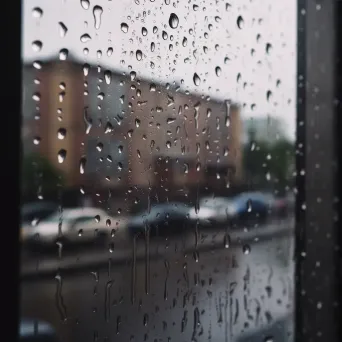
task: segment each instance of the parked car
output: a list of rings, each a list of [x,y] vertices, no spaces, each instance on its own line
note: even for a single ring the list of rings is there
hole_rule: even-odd
[[[267,194],[260,192],[246,192],[238,195],[232,198],[230,209],[230,218],[239,223],[246,223],[258,221],[259,222],[265,222],[269,215],[273,201],[273,197]]]
[[[189,215],[191,220],[198,220],[202,225],[206,226],[213,224],[219,224],[226,223],[231,215],[233,214],[232,209],[233,208],[231,200],[227,198],[221,197],[215,197],[217,198],[209,197],[204,197],[199,202],[199,207],[197,211],[195,208],[192,208]]]
[[[146,210],[134,215],[128,220],[127,227],[130,235],[144,235],[145,230],[149,229],[150,236],[161,235],[170,235],[180,233],[186,229],[186,225],[189,220],[189,208],[185,203],[171,202],[169,203],[157,204],[152,206],[150,210]]]
[[[39,245],[48,246],[55,245],[60,239],[65,243],[82,243],[100,240],[108,236],[110,230],[107,220],[111,219],[105,211],[97,208],[74,208],[70,209],[65,209],[62,213],[56,212],[45,219],[39,222],[35,225],[29,224],[23,224],[21,228],[21,235],[23,243],[30,245]],[[59,225],[61,222],[61,236],[59,236]]]
[[[44,201],[37,201],[39,202],[35,202],[24,204],[21,209],[21,220],[22,224],[36,224],[40,221],[45,219],[56,211],[58,207],[56,203]]]

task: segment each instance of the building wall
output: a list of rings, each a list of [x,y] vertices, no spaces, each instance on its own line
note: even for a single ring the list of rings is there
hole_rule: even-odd
[[[110,85],[105,82],[104,71],[98,66],[91,67],[88,74],[84,75],[82,64],[64,61],[51,61],[43,66],[42,70],[38,72],[27,66],[24,70],[25,93],[40,91],[41,99],[39,104],[40,120],[35,120],[31,96],[27,96],[23,109],[25,118],[23,132],[27,140],[30,134],[40,134],[41,140],[39,150],[55,167],[60,169],[65,175],[67,186],[78,186],[83,183],[92,184],[94,188],[103,186],[110,187],[131,186],[146,187],[150,185],[160,185],[169,188],[206,184],[211,180],[207,169],[211,166],[226,170],[234,170],[230,175],[230,182],[238,182],[242,175],[242,129],[239,107],[231,106],[228,113],[225,102],[214,101],[191,94],[184,94],[160,85],[155,85],[155,91],[151,91],[151,82],[145,80],[131,79],[131,76],[112,73]],[[64,163],[58,164],[57,154],[61,148],[68,152]],[[83,112],[87,107],[87,117],[92,123],[91,131],[87,135]],[[87,158],[85,174],[81,175],[79,169],[79,163],[82,156]],[[64,140],[57,139],[58,128],[65,128],[67,133]],[[39,86],[33,86],[33,77],[39,77],[41,82]],[[111,131],[104,132],[109,123],[113,127]],[[100,142],[104,148],[99,152],[96,147]],[[65,85],[65,90],[59,89],[62,81]],[[65,94],[61,102],[60,94],[63,90]],[[58,109],[62,110],[61,114],[56,113]],[[225,124],[228,115],[229,125]],[[86,90],[89,95],[83,95]]]

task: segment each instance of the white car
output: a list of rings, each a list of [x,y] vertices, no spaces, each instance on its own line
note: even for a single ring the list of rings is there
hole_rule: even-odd
[[[190,209],[189,218],[193,220],[198,220],[202,224],[207,225],[215,222],[218,223],[223,223],[227,222],[229,218],[235,214],[234,207],[228,199],[224,198],[202,198],[199,203],[199,208],[196,212],[195,208]]]
[[[56,212],[40,222],[36,225],[28,224],[22,226],[21,231],[21,237],[23,242],[36,242],[43,245],[53,245],[58,241],[59,235],[59,225],[61,221],[61,239],[67,242],[78,243],[89,242],[101,237],[109,236],[112,228],[110,222],[114,225],[113,218],[109,217],[107,213],[103,210],[98,208],[75,208],[71,209],[65,209],[62,213]]]

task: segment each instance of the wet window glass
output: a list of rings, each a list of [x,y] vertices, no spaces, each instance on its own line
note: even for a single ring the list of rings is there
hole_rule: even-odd
[[[22,165],[21,284],[21,320],[39,331],[51,331],[59,341],[293,341],[294,283],[293,246],[295,187],[296,17],[296,1],[124,0],[62,0],[58,1],[24,0],[22,16],[23,29],[22,52],[23,97],[21,134],[23,147]]]

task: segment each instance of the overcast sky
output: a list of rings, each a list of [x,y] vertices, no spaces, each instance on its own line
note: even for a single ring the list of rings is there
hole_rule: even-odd
[[[89,8],[85,9],[79,0],[24,0],[23,13],[23,57],[26,61],[41,60],[58,56],[61,49],[68,49],[70,54],[82,61],[90,63],[100,63],[106,67],[126,71],[131,68],[140,76],[146,77],[152,80],[179,84],[183,89],[221,99],[230,99],[247,104],[242,113],[244,117],[276,116],[284,119],[284,128],[290,136],[294,137],[295,121],[296,60],[296,0],[229,0],[229,5],[224,1],[206,0],[202,1],[136,0],[97,0],[83,1],[84,6]],[[177,28],[170,28],[169,21],[171,13],[176,14],[179,21]],[[33,48],[32,42],[39,40],[43,44],[40,52]],[[88,34],[92,39],[83,43],[80,38],[84,34]],[[195,85],[193,79],[195,72],[200,77],[200,84]],[[67,29],[65,36],[61,36],[60,21]],[[136,50],[142,50],[142,59],[137,61]],[[128,24],[128,32],[124,33],[121,28],[122,23]],[[102,11],[101,20],[94,20],[94,6],[96,17]],[[43,12],[41,17],[33,9],[39,7]],[[114,49],[112,55],[108,56],[107,51],[110,47]],[[102,50],[102,57],[98,59],[97,50]],[[153,33],[153,26],[158,27],[158,33]],[[151,51],[151,42],[155,43],[155,50]],[[89,54],[85,55],[83,49],[89,48]],[[147,28],[147,34],[143,35],[142,29]],[[167,33],[167,37],[162,35],[163,30]],[[186,47],[183,43],[185,37],[187,41]],[[172,44],[172,52],[168,47]]]

